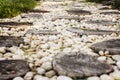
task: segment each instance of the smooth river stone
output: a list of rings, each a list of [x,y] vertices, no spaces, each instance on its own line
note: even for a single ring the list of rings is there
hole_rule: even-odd
[[[30,69],[28,63],[26,61],[22,60],[0,60],[0,80],[6,80],[16,77],[25,75]]]
[[[118,31],[114,31],[102,30],[95,30],[89,29],[91,30],[86,29],[74,28],[68,28],[67,30],[71,32],[76,33],[80,35],[109,35],[113,33],[120,33]]]
[[[84,10],[77,8],[72,8],[68,10],[65,10],[69,13],[80,15],[90,15],[92,13],[90,11]]]
[[[27,34],[40,35],[40,34],[49,35],[54,35],[61,34],[59,32],[52,30],[39,30],[35,29],[31,29],[27,31],[26,34]]]
[[[14,36],[0,36],[0,47],[6,47],[19,46],[19,44],[23,43],[24,42],[23,38],[18,37]]]
[[[56,70],[59,75],[66,75],[72,77],[79,77],[90,76],[94,76],[108,73],[112,71],[113,70],[111,65],[107,64],[108,63],[101,62],[97,60],[97,57],[86,54],[85,54],[78,52],[72,52],[68,53],[57,53],[59,54],[55,56],[53,60],[53,66],[54,70]]]
[[[111,39],[109,40],[108,40],[96,43],[92,45],[91,46],[92,49],[96,52],[98,52],[102,50],[103,51],[109,51],[109,54],[114,55],[120,55],[120,39]]]
[[[86,23],[91,24],[95,24],[100,25],[107,26],[115,24],[115,22],[104,20],[89,20],[91,21],[86,21]]]
[[[54,21],[58,19],[64,19],[73,20],[71,19],[75,20],[79,20],[81,19],[77,16],[57,16],[52,19]]]
[[[32,25],[34,24],[31,22],[0,22],[0,27],[15,27],[22,26],[26,26],[29,25],[27,26]]]

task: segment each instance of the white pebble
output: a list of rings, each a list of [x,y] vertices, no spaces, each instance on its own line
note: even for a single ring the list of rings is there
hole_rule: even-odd
[[[49,80],[49,78],[38,75],[36,75],[33,80]]]
[[[105,56],[101,56],[97,58],[99,59],[97,60],[102,61],[106,61],[106,57]]]
[[[116,61],[120,61],[120,55],[113,55],[112,58]]]
[[[1,53],[5,53],[6,52],[6,48],[4,47],[0,47],[0,51]]]
[[[25,80],[31,80],[33,77],[33,72],[27,72],[25,76],[24,77]]]
[[[47,72],[46,71],[45,76],[50,78],[54,76],[55,75],[55,71],[52,70]]]
[[[65,76],[60,76],[56,78],[58,79],[56,80],[72,80],[72,78]]]
[[[49,45],[47,43],[40,46],[42,47],[40,48],[44,49],[48,49],[49,47]]]
[[[54,35],[53,35],[49,37],[49,40],[52,41],[58,38]]]
[[[100,76],[100,80],[115,80],[113,78],[105,74],[104,74]]]
[[[116,64],[120,70],[120,62],[119,60]]]
[[[51,62],[47,62],[43,63],[41,67],[46,70],[48,70],[52,69],[52,65]]]
[[[16,77],[12,80],[25,80],[21,77]]]
[[[41,75],[45,73],[45,69],[41,68],[37,68],[36,71],[37,69],[37,73]]]
[[[106,54],[102,51],[99,51],[99,53],[101,56]]]
[[[110,76],[114,78],[116,80],[120,80],[120,71],[116,71],[112,73],[110,73]]]
[[[100,80],[100,78],[96,76],[92,76],[94,77],[90,77],[86,80]]]

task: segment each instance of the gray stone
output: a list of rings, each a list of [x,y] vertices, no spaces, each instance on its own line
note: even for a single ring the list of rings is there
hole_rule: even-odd
[[[50,11],[37,9],[34,9],[29,12],[38,13],[49,13]]]
[[[78,53],[76,52],[72,52],[68,53],[58,53],[58,55],[56,55],[56,56],[53,60],[53,66],[54,70],[55,70],[57,71],[59,75],[66,75],[72,77],[77,77],[90,76],[94,76],[108,73],[112,71],[112,67],[108,64],[103,62],[98,61],[96,57],[86,54],[83,54],[79,52]]]
[[[90,15],[92,13],[90,11],[84,10],[77,8],[72,8],[68,10],[65,10],[69,13],[80,15]]]
[[[75,20],[79,20],[81,19],[77,16],[58,16],[52,19],[54,21],[58,19],[64,19],[73,20],[71,19]]]
[[[86,23],[91,24],[96,24],[98,25],[109,26],[117,23],[115,22],[114,22],[106,20],[88,20],[90,21],[86,21]]]
[[[0,36],[0,47],[6,47],[19,46],[19,44],[23,43],[24,42],[23,38],[12,36]]]
[[[111,39],[109,40],[108,40],[96,43],[92,45],[91,44],[91,48],[95,51],[98,52],[102,50],[103,51],[109,51],[109,54],[114,55],[120,55],[120,39]]]
[[[100,14],[109,15],[113,15],[111,14],[115,15],[113,14],[118,14],[119,16],[120,12],[116,10],[108,10],[100,12]]]
[[[76,28],[68,28],[67,30],[72,32],[75,33],[79,34],[80,35],[108,35],[114,33],[118,33],[118,31],[114,31],[104,30],[95,30],[89,29],[91,30],[86,29]]]
[[[25,75],[30,69],[26,61],[22,60],[1,60],[0,63],[0,80],[5,80],[10,79],[16,77]]]
[[[30,14],[22,15],[20,16],[23,18],[42,18],[42,15],[41,14],[31,13]]]
[[[33,23],[31,22],[0,22],[0,27],[15,27],[27,25],[33,25]]]
[[[40,35],[40,34],[49,35],[54,35],[61,34],[59,32],[52,30],[39,30],[35,29],[31,29],[27,31],[26,34],[27,34]]]

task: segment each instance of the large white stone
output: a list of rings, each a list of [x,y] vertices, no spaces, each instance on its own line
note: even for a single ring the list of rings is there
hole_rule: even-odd
[[[42,68],[40,68],[40,67],[36,69],[38,74],[42,75],[43,74],[44,74],[46,70]]]
[[[114,80],[112,77],[107,75],[108,74],[104,74],[100,76],[100,80]]]
[[[72,78],[65,76],[60,76],[56,78],[58,79],[56,80],[72,80]]]
[[[114,78],[116,80],[120,80],[120,71],[116,71],[112,73],[110,73],[110,76]]]
[[[41,67],[46,70],[48,70],[52,69],[52,65],[51,62],[44,62]]]
[[[112,58],[116,61],[120,61],[120,55],[113,55]]]
[[[90,77],[86,80],[100,80],[100,78],[96,76],[92,76],[94,77]]]
[[[25,80],[21,77],[16,77],[12,80]]]
[[[46,71],[45,76],[50,78],[54,76],[55,75],[55,71],[52,70],[47,72]]]
[[[102,56],[97,58],[99,59],[97,60],[102,61],[106,61],[107,58],[104,56]]]
[[[25,76],[24,77],[25,80],[31,80],[32,79],[34,74],[32,73],[34,72],[27,72]]]
[[[6,48],[4,47],[0,47],[0,51],[1,53],[5,53],[6,52]]]

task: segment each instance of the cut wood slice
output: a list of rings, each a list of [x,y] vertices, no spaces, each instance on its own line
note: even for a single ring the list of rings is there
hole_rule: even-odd
[[[77,16],[57,16],[52,19],[54,21],[58,19],[62,19],[75,20],[79,20],[81,19]]]
[[[77,8],[72,8],[68,10],[65,10],[69,13],[79,15],[90,15],[92,13],[90,11],[84,10]]]
[[[12,78],[25,75],[30,69],[28,63],[26,61],[22,60],[0,60],[0,80],[5,80],[12,79]]]
[[[66,75],[72,77],[79,77],[90,76],[94,76],[108,73],[112,71],[112,67],[108,64],[103,62],[98,61],[97,58],[97,57],[86,54],[79,52],[71,52],[67,53],[57,53],[59,54],[55,56],[53,60],[53,66],[54,70],[56,70],[59,75]]]
[[[34,24],[31,22],[0,22],[0,27],[11,27],[16,28],[22,26],[20,27],[25,26],[29,26]]]
[[[112,39],[108,40],[96,43],[92,45],[91,45],[90,49],[91,48],[96,52],[98,52],[102,50],[103,51],[110,51],[108,52],[112,55],[120,55],[120,39]]]
[[[38,35],[42,34],[47,35],[54,35],[61,34],[59,32],[52,30],[39,30],[35,29],[31,29],[27,31],[26,34]]]
[[[23,38],[14,36],[0,36],[0,47],[6,47],[19,46],[19,44],[23,43],[24,42]]]
[[[119,31],[114,31],[108,30],[110,31],[106,30],[95,30],[89,29],[91,30],[86,29],[76,28],[68,28],[67,30],[72,32],[75,33],[79,34],[80,35],[109,35],[113,33],[119,33]]]

